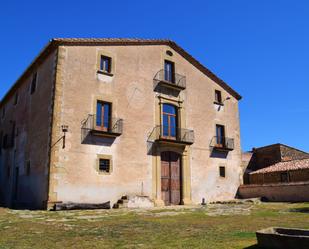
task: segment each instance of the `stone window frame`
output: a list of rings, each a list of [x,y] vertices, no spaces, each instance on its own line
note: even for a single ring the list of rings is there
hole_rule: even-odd
[[[215,137],[217,137],[217,127],[223,127],[224,137],[225,140],[228,136],[227,135],[227,127],[225,123],[220,121],[217,121],[216,119],[215,124]]]
[[[183,101],[175,98],[169,98],[159,95],[158,97],[157,95],[158,101],[158,109],[157,109],[155,114],[156,118],[156,124],[158,125],[162,125],[162,121],[163,107],[164,104],[169,104],[175,106],[177,111],[177,118],[178,128],[186,128],[185,116],[185,112],[183,104]]]
[[[176,69],[178,65],[177,61],[176,63],[176,57],[175,59],[174,52],[175,54],[174,50],[169,47],[167,47],[161,51],[161,68],[164,69],[165,67],[165,61],[168,61],[173,63],[174,65],[174,73],[176,73]],[[170,54],[166,52],[168,51],[173,55],[170,55]]]
[[[98,50],[97,53],[97,60],[96,64],[97,74],[101,74],[109,76],[114,76],[115,72],[115,56],[110,53],[103,50]],[[101,59],[101,57],[106,57],[110,59],[110,72],[107,72],[100,69]]]
[[[117,117],[116,114],[117,107],[117,103],[111,96],[103,95],[105,94],[98,96],[94,96],[92,102],[92,114],[96,114],[97,108],[97,102],[103,102],[111,104],[111,120],[113,117]]]
[[[98,173],[98,174],[103,175],[111,175],[113,171],[113,162],[112,155],[100,154],[97,155],[97,156],[95,168]],[[103,171],[102,172],[99,168],[100,159],[106,159],[110,161],[110,168],[109,172]]]
[[[215,97],[214,102],[214,104],[224,106],[223,99],[223,92],[222,91],[218,89],[214,89],[215,96],[213,97]],[[217,92],[218,93],[221,99],[221,102],[217,101],[216,96],[217,96]]]

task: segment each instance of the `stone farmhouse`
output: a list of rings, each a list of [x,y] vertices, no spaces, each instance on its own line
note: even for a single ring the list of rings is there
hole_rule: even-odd
[[[47,209],[58,203],[74,202],[81,203],[101,203],[109,201],[113,204],[123,196],[141,196],[147,198],[156,206],[189,204],[230,199],[234,198],[242,179],[239,117],[238,102],[241,98],[239,94],[174,42],[169,40],[65,38],[67,39],[52,39],[25,71],[0,102],[0,197],[3,205],[11,207],[24,207],[38,209]]]
[[[245,198],[262,197],[266,200],[273,201],[309,201],[309,154],[305,152],[289,146],[281,144],[274,144],[259,148],[255,148],[250,152],[243,154],[243,163],[246,167],[244,175],[244,185],[240,186],[239,191],[239,196]]]

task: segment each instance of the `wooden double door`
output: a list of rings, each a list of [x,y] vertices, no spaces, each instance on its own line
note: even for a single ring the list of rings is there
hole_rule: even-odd
[[[177,153],[169,151],[161,152],[161,195],[162,199],[166,205],[177,205],[181,204],[182,193],[182,189],[181,162],[181,155]]]

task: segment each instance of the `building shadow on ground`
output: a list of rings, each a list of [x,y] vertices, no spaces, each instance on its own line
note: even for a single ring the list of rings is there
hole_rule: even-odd
[[[297,208],[289,209],[289,212],[294,212],[305,213],[309,213],[309,208],[307,207],[303,208]]]
[[[254,244],[256,245],[252,245],[248,247],[242,248],[245,249],[264,249],[266,248],[259,247],[258,244]]]

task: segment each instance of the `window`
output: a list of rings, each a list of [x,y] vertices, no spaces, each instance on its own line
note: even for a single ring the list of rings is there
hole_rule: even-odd
[[[29,176],[30,175],[31,167],[30,161],[31,160],[27,161],[26,166],[26,175]]]
[[[15,94],[14,101],[14,105],[17,105],[19,96],[17,91]]]
[[[173,56],[173,55],[172,51],[168,50],[166,52],[167,55],[172,56]]]
[[[225,167],[223,166],[219,166],[219,173],[220,177],[226,178],[225,177],[226,174],[225,173]]]
[[[96,168],[99,174],[105,174],[103,175],[110,174],[111,174],[112,170],[113,170],[112,161],[112,156],[110,155],[97,155]]]
[[[289,176],[288,172],[282,172],[280,176],[281,178],[281,182],[289,182]]]
[[[33,94],[35,92],[37,83],[37,72],[35,72],[32,79],[30,93]]]
[[[96,125],[97,129],[105,131],[107,131],[110,129],[111,125],[111,103],[104,102],[100,101],[97,102],[96,113]]]
[[[169,104],[163,104],[162,123],[163,128],[162,131],[164,137],[175,139],[176,138],[177,128],[177,110],[176,106]]]
[[[223,147],[224,145],[225,147],[225,127],[222,125],[216,125],[216,140],[217,146]]]
[[[100,60],[100,71],[106,72],[107,73],[111,73],[111,58],[106,56],[101,55]]]
[[[6,171],[7,174],[8,179],[9,178],[11,174],[11,166],[8,164],[6,167],[7,173]]]
[[[3,106],[2,113],[2,118],[6,117],[5,116],[5,106]]]
[[[174,77],[175,67],[173,62],[166,60],[165,59],[164,68],[164,80],[169,82],[174,83],[175,81]]]
[[[221,91],[217,90],[215,90],[215,102],[221,104],[222,104],[222,98]]]
[[[11,146],[13,147],[15,143],[15,137],[16,123],[14,120],[12,123],[11,138],[10,137],[11,141]]]
[[[18,185],[19,179],[19,168],[17,167],[15,168],[14,177],[15,179],[14,184],[13,197],[15,201],[17,200],[18,196],[18,187],[19,183]]]
[[[99,159],[99,171],[106,172],[106,173],[110,173],[110,159],[101,159],[103,158]]]
[[[0,132],[0,156],[2,152],[3,142],[3,132]]]
[[[6,133],[3,137],[2,145],[4,146],[2,146],[5,150],[8,146],[8,136]]]

